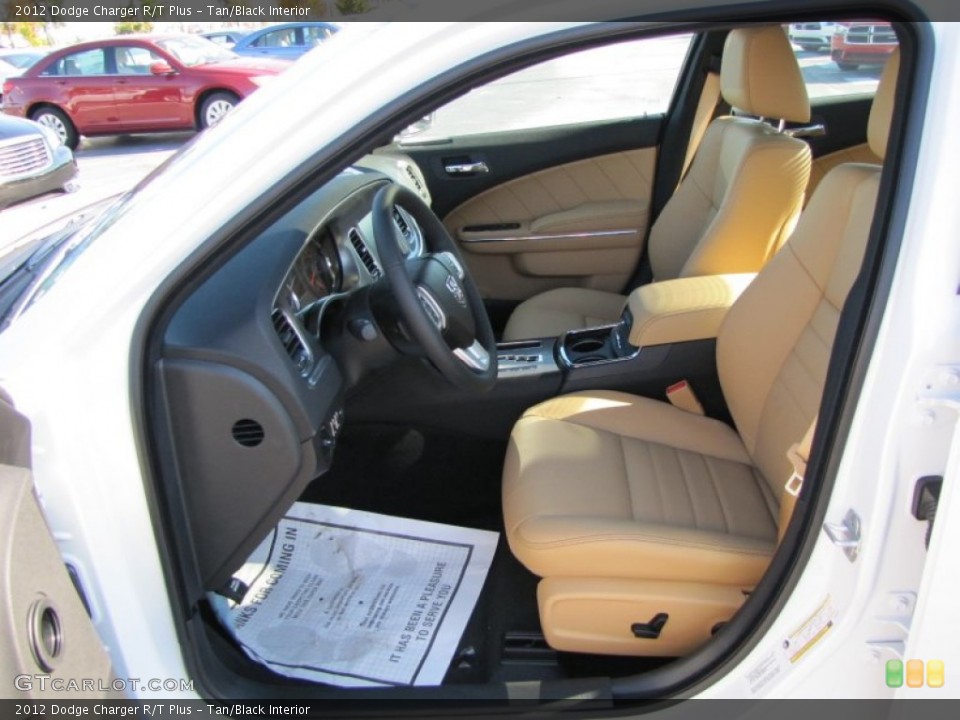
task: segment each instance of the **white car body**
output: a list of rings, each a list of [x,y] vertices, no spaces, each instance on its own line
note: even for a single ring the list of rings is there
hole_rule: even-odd
[[[790,23],[788,34],[790,40],[808,50],[829,49],[832,37],[840,27],[839,23],[829,22],[810,22],[806,23]]]
[[[177,157],[161,173],[137,190],[137,197],[20,319],[0,335],[0,383],[33,425],[33,473],[45,515],[64,559],[76,569],[91,606],[92,618],[119,677],[187,678],[143,481],[145,459],[138,449],[140,432],[130,398],[138,380],[138,325],[160,288],[181,265],[210,250],[209,241],[243,209],[318,150],[329,159],[360,120],[383,114],[441,71],[522,39],[569,27],[571,23],[479,24],[432,23],[415,26],[352,27],[316,50]],[[958,695],[960,619],[955,607],[960,588],[954,552],[960,545],[960,523],[957,519],[960,445],[954,438],[960,382],[960,212],[954,188],[960,187],[960,164],[943,159],[960,157],[960,96],[955,92],[960,58],[960,27],[935,22],[929,30],[936,50],[922,122],[922,144],[913,149],[916,168],[902,244],[893,284],[824,520],[838,524],[852,508],[862,521],[862,546],[855,564],[823,533],[784,610],[737,666],[702,692],[701,697],[808,698],[850,696],[883,698]],[[883,662],[894,657],[944,660],[948,674],[947,689],[889,689],[884,682]],[[922,475],[944,475],[945,486],[929,551],[924,550],[924,529],[908,512],[915,478]],[[833,627],[798,663],[782,653],[781,643],[827,603]],[[133,689],[140,698],[184,697],[183,692]],[[761,687],[754,671],[772,663],[777,669]],[[337,73],[319,72],[322,65],[340,68]],[[321,107],[323,122],[312,121]],[[250,157],[260,158],[250,173]]]

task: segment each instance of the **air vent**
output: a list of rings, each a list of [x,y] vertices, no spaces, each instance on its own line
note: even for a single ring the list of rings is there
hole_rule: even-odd
[[[414,185],[417,191],[422,197],[427,198],[427,194],[425,190],[418,174],[410,164],[404,164],[404,170]]]
[[[363,264],[373,279],[378,279],[383,275],[377,263],[364,242],[360,234],[355,228],[351,228],[348,234],[349,239],[357,254]]]
[[[396,223],[405,238],[409,241],[411,232],[408,224],[400,211],[397,207],[394,207],[393,212],[393,216]]]
[[[232,435],[234,440],[243,447],[251,448],[260,445],[263,441],[265,434],[264,429],[260,423],[251,419],[242,419],[235,422],[232,428]]]
[[[283,347],[302,375],[306,376],[310,371],[312,363],[312,355],[288,317],[279,309],[275,309],[271,316],[272,322]]]
[[[415,237],[412,232],[410,226],[405,218],[403,213],[395,206],[393,209],[393,218],[404,239],[404,247],[402,248],[403,254],[409,256],[412,250],[415,246]]]

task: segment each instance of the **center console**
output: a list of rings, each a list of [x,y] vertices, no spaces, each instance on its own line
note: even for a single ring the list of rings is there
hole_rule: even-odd
[[[498,346],[499,390],[506,395],[534,389],[536,384],[543,391],[558,385],[555,395],[600,389],[620,390],[652,398],[665,399],[665,390],[679,380],[686,380],[696,388],[709,412],[721,417],[725,411],[715,369],[715,337],[726,312],[752,276],[718,276],[664,282],[641,288],[632,293],[617,324],[570,330],[555,338],[545,338],[505,343]]]
[[[729,418],[716,373],[716,336],[727,311],[752,276],[689,278],[660,282],[638,288],[631,295],[617,324],[571,330],[558,336],[504,342],[497,346],[498,381],[488,393],[468,395],[431,373],[424,373],[421,362],[409,362],[366,383],[364,395],[354,394],[350,399],[350,417],[359,421],[404,423],[505,440],[517,419],[527,409],[550,398],[581,391],[613,390],[665,401],[665,390],[680,380],[686,380],[710,418]]]

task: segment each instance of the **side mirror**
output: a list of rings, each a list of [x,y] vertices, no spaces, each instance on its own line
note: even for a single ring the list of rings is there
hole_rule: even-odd
[[[430,129],[434,123],[435,113],[432,112],[405,128],[398,134],[397,139],[402,140],[416,135]]]
[[[159,61],[150,65],[149,69],[151,74],[156,76],[177,74],[176,72],[167,62]]]

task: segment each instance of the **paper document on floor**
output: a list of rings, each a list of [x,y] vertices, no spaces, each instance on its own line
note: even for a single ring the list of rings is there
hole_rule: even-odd
[[[478,598],[497,545],[498,533],[438,524],[314,504],[296,503],[230,582],[222,594],[209,594],[219,617],[249,656],[281,675],[343,686],[440,685]]]

